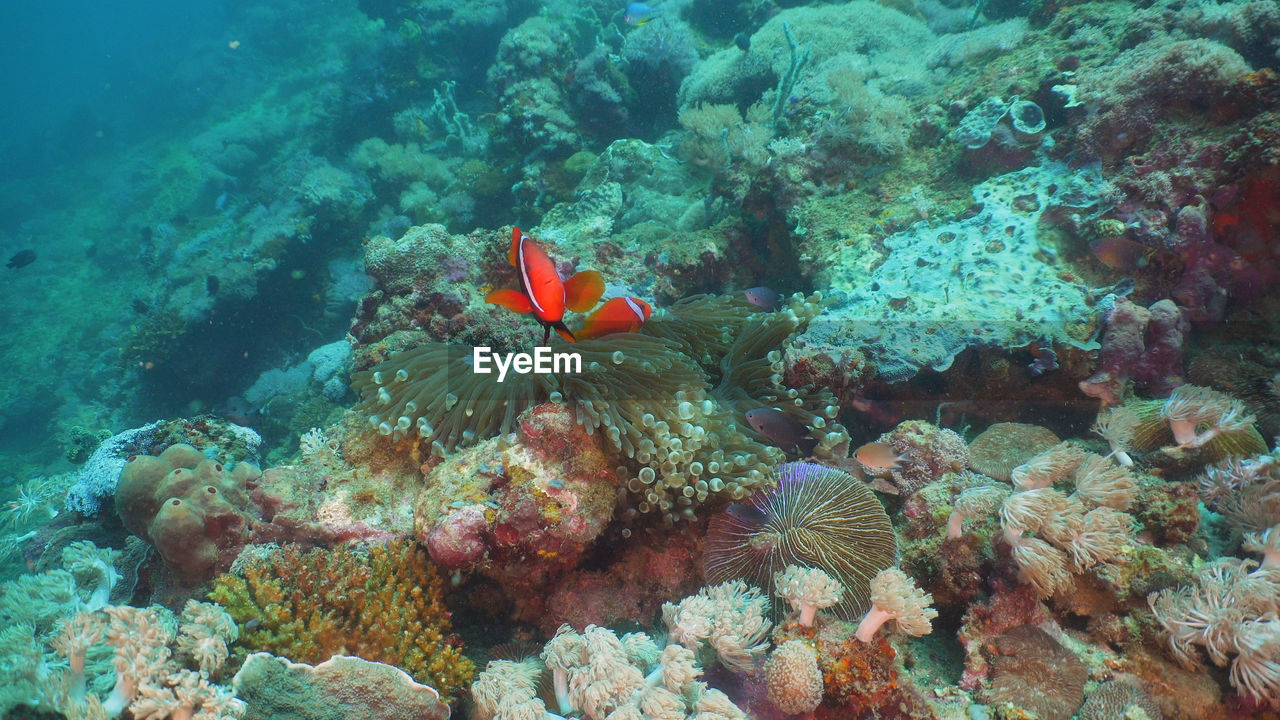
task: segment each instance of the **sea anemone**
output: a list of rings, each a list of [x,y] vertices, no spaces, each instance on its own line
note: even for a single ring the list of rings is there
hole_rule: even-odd
[[[704,577],[711,584],[739,578],[772,591],[774,575],[789,565],[819,568],[840,583],[846,591],[834,610],[840,618],[851,621],[866,611],[870,600],[870,580],[877,572],[893,565],[897,558],[896,539],[885,510],[870,489],[845,472],[811,463],[798,462],[781,465],[777,471],[777,487],[757,492],[743,504],[732,506],[712,518],[708,527],[704,557]],[[783,608],[775,601],[774,612],[780,617]]]
[[[931,620],[939,614],[932,606],[932,596],[917,587],[912,579],[899,569],[891,567],[879,572],[871,581],[872,606],[857,627],[856,638],[867,643],[882,625],[889,620],[895,621],[898,629],[908,634],[917,636],[931,633]]]

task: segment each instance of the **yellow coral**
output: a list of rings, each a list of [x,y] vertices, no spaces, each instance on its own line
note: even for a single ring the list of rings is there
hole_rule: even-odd
[[[255,651],[264,651],[314,665],[336,654],[346,654],[401,667],[417,681],[434,687],[446,701],[473,678],[474,666],[451,641],[451,625],[441,599],[443,581],[420,545],[407,541],[359,550],[344,546],[334,550],[303,551],[296,546],[287,546],[253,558],[244,565],[243,576],[228,574],[218,577],[210,597],[224,606],[240,627],[242,644]]]

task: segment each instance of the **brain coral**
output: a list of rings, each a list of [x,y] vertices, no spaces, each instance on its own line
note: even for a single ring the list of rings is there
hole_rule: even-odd
[[[810,463],[799,462],[782,465],[778,470],[776,488],[758,491],[743,505],[733,506],[712,518],[708,527],[704,558],[704,577],[708,583],[719,583],[740,578],[773,594],[773,577],[790,565],[819,568],[841,583],[847,589],[834,611],[844,620],[854,620],[870,608],[870,581],[878,572],[894,564],[897,558],[897,542],[887,515],[879,501],[864,484],[843,471]],[[783,612],[775,597],[775,615]]]

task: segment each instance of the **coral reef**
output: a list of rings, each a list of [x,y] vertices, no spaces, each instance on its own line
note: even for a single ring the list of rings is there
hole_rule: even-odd
[[[626,477],[625,486],[637,500],[624,514],[624,520],[654,512],[668,524],[693,520],[697,506],[716,496],[739,500],[766,483],[770,467],[783,459],[783,452],[745,423],[746,410],[777,405],[814,441],[814,454],[832,456],[847,446],[847,433],[831,418],[835,411],[825,390],[787,388],[782,382],[779,348],[821,309],[820,298],[796,296],[775,312],[752,312],[737,298],[698,297],[655,316],[640,331],[574,343],[573,350],[583,358],[582,374],[523,374],[500,384],[495,374],[472,373],[471,355],[442,344],[429,344],[397,354],[372,369],[356,373],[353,382],[364,398],[360,406],[373,430],[414,452],[427,443],[434,456],[513,429],[517,413],[544,399],[565,402],[589,434],[598,432],[607,440]]]
[[[1066,278],[1046,259],[1056,256],[1036,228],[1049,211],[1085,218],[1106,208],[1107,184],[1096,171],[1074,170],[1052,161],[987,180],[973,188],[974,200],[982,204],[982,211],[963,220],[930,225],[925,223],[883,239],[890,256],[869,273],[862,264],[835,252],[827,264],[831,272],[823,281],[847,296],[813,321],[796,342],[802,347],[859,345],[882,381],[905,381],[924,368],[945,372],[961,350],[979,343],[1018,348],[1038,340],[1083,349],[1096,348],[1096,321],[1088,288]]]

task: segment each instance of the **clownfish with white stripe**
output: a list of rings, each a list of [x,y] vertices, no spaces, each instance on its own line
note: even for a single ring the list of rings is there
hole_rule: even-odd
[[[597,338],[609,334],[635,332],[646,323],[652,312],[651,306],[643,300],[633,297],[616,297],[607,301],[587,317],[577,335],[584,339]]]
[[[543,344],[547,343],[552,329],[569,342],[575,342],[575,336],[562,321],[566,310],[581,313],[591,309],[603,294],[604,284],[599,272],[592,270],[581,271],[566,281],[562,281],[551,258],[532,238],[516,227],[513,231],[508,257],[509,263],[517,269],[521,290],[505,289],[492,291],[484,298],[487,303],[500,305],[522,314],[531,313],[544,329]]]

